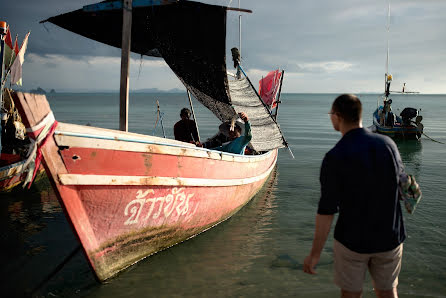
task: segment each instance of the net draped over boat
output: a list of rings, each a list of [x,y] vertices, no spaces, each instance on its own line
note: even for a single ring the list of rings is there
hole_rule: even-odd
[[[237,113],[244,112],[248,115],[251,125],[252,135],[251,146],[257,151],[267,151],[272,149],[285,147],[284,141],[280,130],[277,124],[275,123],[266,107],[263,105],[258,96],[246,78],[243,78],[239,80],[230,80],[229,82],[231,101],[233,107]]]
[[[190,1],[179,1],[172,4],[132,8],[131,51],[142,55],[162,57],[189,91],[221,121],[228,121],[238,112],[246,112],[251,122],[253,138],[251,142],[252,147],[258,151],[265,151],[285,146],[285,142],[278,126],[262,103],[254,90],[246,79],[232,81],[228,81],[226,65],[226,23],[227,11],[226,7],[206,4]],[[122,38],[122,9],[92,11],[85,9],[80,9],[75,11],[52,17],[46,20],[68,30],[97,41],[116,47],[121,48]],[[106,3],[114,1],[103,1]]]

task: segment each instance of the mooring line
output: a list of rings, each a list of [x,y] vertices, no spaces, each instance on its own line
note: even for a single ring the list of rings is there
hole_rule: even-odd
[[[426,135],[426,137],[434,142],[435,142],[442,144],[446,144],[442,142],[441,142],[430,137],[426,134],[423,132],[422,133],[425,137]]]

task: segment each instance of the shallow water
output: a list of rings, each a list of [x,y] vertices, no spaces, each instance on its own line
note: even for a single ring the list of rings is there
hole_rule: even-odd
[[[302,263],[311,246],[316,208],[320,193],[318,177],[323,155],[340,139],[340,134],[333,130],[327,113],[336,94],[282,94],[283,103],[279,110],[279,122],[296,158],[292,160],[286,150],[281,150],[276,170],[267,184],[253,200],[229,220],[194,238],[146,259],[101,285],[96,282],[82,253],[78,252],[59,272],[46,282],[37,287],[78,245],[59,205],[47,181],[41,180],[28,191],[16,191],[0,195],[0,248],[0,282],[6,298],[30,294],[41,297],[235,297],[329,297],[338,296],[339,291],[332,281],[332,232],[325,248],[315,277],[302,273]],[[397,143],[408,173],[414,174],[423,191],[423,198],[414,215],[409,215],[404,211],[408,234],[404,249],[403,265],[398,289],[401,297],[446,297],[446,248],[445,244],[446,204],[444,199],[446,176],[445,145],[436,143],[424,137],[419,141],[401,141]],[[117,129],[118,125],[118,94],[56,94],[50,96],[50,103],[58,121]],[[172,126],[179,118],[180,109],[189,104],[184,94],[132,94],[130,101],[130,114],[129,131],[162,136],[161,126],[154,129],[156,117],[155,101],[159,99],[163,116],[163,123],[167,137],[173,137]],[[393,108],[396,112],[407,106],[421,108],[426,135],[446,144],[445,95],[394,95]],[[214,134],[218,126],[218,120],[195,101],[195,107],[202,140]],[[372,112],[376,107],[378,95],[360,95],[364,108],[364,126],[372,125]],[[368,277],[364,289],[365,297],[375,297]]]

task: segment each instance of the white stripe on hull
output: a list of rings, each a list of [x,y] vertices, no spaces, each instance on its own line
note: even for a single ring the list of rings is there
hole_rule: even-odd
[[[138,176],[125,176],[103,175],[66,174],[58,174],[59,180],[62,185],[113,185],[118,186],[127,185],[131,186],[136,185],[165,186],[181,186],[212,187],[233,186],[250,184],[264,179],[269,175],[275,166],[275,162],[273,162],[270,168],[260,175],[254,177],[237,179],[213,179],[193,178],[171,177]]]

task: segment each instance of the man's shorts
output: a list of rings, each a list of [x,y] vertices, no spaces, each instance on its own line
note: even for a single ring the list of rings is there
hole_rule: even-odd
[[[403,248],[403,244],[390,251],[378,253],[366,254],[357,253],[347,248],[335,239],[334,241],[334,281],[341,289],[352,292],[358,292],[362,290],[363,284],[367,270],[369,270],[375,288],[379,290],[390,290],[398,285],[398,278],[401,268],[401,263]]]

